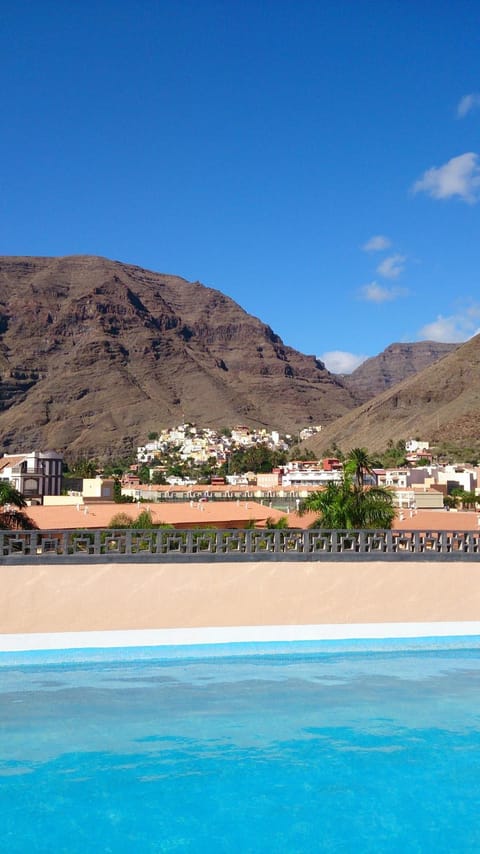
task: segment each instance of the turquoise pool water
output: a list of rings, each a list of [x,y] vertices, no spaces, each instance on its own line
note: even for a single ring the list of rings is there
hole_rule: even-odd
[[[2,852],[79,852],[321,852],[480,852],[480,648],[435,649],[387,650],[205,659],[155,660],[153,652],[139,660],[114,661],[96,660],[36,663],[26,657],[0,669],[0,846]]]

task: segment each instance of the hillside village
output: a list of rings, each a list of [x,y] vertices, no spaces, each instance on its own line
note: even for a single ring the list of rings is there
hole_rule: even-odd
[[[148,504],[148,513],[157,505],[154,515],[178,527],[212,524],[228,527],[242,527],[252,521],[257,525],[267,525],[286,517],[290,526],[304,527],[312,518],[297,516],[302,503],[309,495],[332,483],[339,483],[343,476],[343,464],[339,457],[330,456],[319,460],[304,458],[292,460],[291,451],[297,449],[296,440],[305,441],[321,430],[320,426],[305,428],[298,437],[281,436],[278,431],[254,430],[239,426],[218,431],[186,423],[150,435],[147,442],[137,448],[136,460],[115,476],[109,471],[92,471],[90,477],[70,477],[63,471],[63,456],[52,451],[7,455],[0,459],[0,482],[9,482],[25,497],[30,518],[39,527],[79,528],[108,526],[118,504],[128,511],[133,521],[138,504]],[[404,444],[404,465],[373,468],[366,476],[367,484],[385,487],[392,492],[398,524],[412,525],[417,514],[429,511],[460,513],[475,511],[480,503],[480,466],[434,462],[427,442],[411,439]],[[262,471],[229,472],[229,460],[235,453],[266,450],[272,455],[283,455],[284,462]],[[172,458],[189,464],[192,468],[209,462],[213,473],[206,479],[175,475],[165,476]],[[475,517],[468,520],[470,527],[478,525]],[[438,519],[431,516],[432,527],[439,525]],[[206,502],[214,502],[213,509],[207,511]]]
[[[269,431],[265,429],[252,430],[244,426],[238,426],[231,429],[227,428],[220,432],[210,428],[202,428],[192,424],[182,424],[177,427],[163,430],[159,433],[151,434],[147,443],[137,448],[137,462],[142,463],[150,463],[162,455],[176,449],[180,458],[184,460],[190,459],[195,463],[203,463],[213,459],[218,466],[224,463],[235,446],[250,447],[261,444],[273,449],[287,451],[293,438],[288,434],[281,438],[279,431]],[[300,441],[320,430],[320,427],[300,431]]]
[[[153,476],[159,467],[155,465],[156,455],[163,453],[176,442],[181,441],[179,453],[186,458],[198,453],[197,461],[203,461],[206,454],[216,454],[217,465],[223,466],[236,442],[246,447],[253,447],[259,444],[275,449],[288,450],[288,442],[280,438],[278,433],[269,434],[264,431],[258,434],[243,428],[233,429],[228,437],[217,434],[218,444],[210,431],[183,425],[175,430],[165,432],[153,441],[138,449],[138,464],[122,477],[122,493],[138,500],[162,500],[183,494],[188,499],[197,497],[232,498],[238,494],[263,500],[288,499],[295,501],[305,498],[312,490],[320,489],[330,482],[339,482],[343,475],[342,460],[336,457],[326,457],[321,460],[290,459],[268,472],[248,472],[211,478],[210,484],[202,484],[192,479],[168,478],[165,484],[141,483],[138,473],[139,466],[149,460]],[[410,510],[447,507],[453,509],[462,502],[454,497],[464,496],[463,504],[476,505],[473,495],[480,494],[480,467],[467,465],[434,463],[428,442],[411,439],[405,442],[405,465],[389,468],[375,467],[367,478],[368,484],[388,487],[393,492],[396,507]],[[320,431],[320,427],[305,429],[300,435],[303,441]]]
[[[148,467],[148,479],[154,481],[160,475],[160,482],[179,485],[196,482],[195,478],[184,475],[168,474],[172,461],[188,466],[191,471],[203,466],[202,474],[203,478],[233,475],[231,471],[233,454],[251,449],[261,449],[271,451],[272,455],[265,455],[265,465],[270,461],[280,460],[289,453],[296,443],[304,441],[322,430],[320,425],[303,429],[294,437],[290,434],[281,435],[277,430],[269,431],[264,428],[256,430],[241,425],[219,431],[209,428],[203,428],[193,424],[182,424],[173,428],[150,434],[148,443],[137,448],[137,462],[129,467],[133,477],[142,468]],[[254,462],[256,457],[249,457]]]

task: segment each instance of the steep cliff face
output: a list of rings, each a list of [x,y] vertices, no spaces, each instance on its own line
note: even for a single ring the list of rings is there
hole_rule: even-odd
[[[150,272],[137,267],[88,255],[62,258],[0,258],[0,441],[5,451],[34,447],[58,449],[105,456],[130,450],[151,431],[187,419],[203,425],[222,426],[239,422],[293,431],[310,423],[328,423],[351,409],[358,402],[354,394],[318,360],[289,348],[266,324],[248,314],[223,293],[177,277]]]
[[[450,352],[434,364],[350,412],[331,425],[315,439],[309,440],[309,446],[320,453],[334,441],[345,449],[363,445],[372,450],[384,450],[388,441],[417,436],[434,443],[445,441],[478,447],[480,443],[480,334]]]
[[[386,348],[382,353],[367,360],[348,376],[344,377],[345,383],[360,402],[364,402],[378,395],[409,377],[413,376],[454,350],[459,345],[427,341],[411,343],[395,343]]]

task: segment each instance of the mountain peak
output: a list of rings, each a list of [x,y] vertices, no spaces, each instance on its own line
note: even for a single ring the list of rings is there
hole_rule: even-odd
[[[358,400],[341,380],[331,375],[318,360],[288,347],[267,324],[249,314],[221,292],[192,281],[97,256],[75,255],[56,258],[40,257],[0,257],[0,438],[6,451],[46,447],[99,456],[118,455],[141,443],[149,432],[185,419],[201,424],[222,427],[238,422],[294,432],[310,423],[325,425],[351,409]]]

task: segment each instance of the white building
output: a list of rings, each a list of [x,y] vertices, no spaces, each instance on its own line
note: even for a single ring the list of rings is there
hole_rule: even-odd
[[[60,495],[62,487],[62,476],[63,456],[52,451],[42,452],[35,451],[23,454],[5,454],[0,460],[0,479],[8,481],[22,494],[27,501],[38,504],[43,502],[43,496]]]
[[[318,470],[292,470],[285,473],[282,479],[282,486],[324,486],[330,482],[341,482],[343,476],[342,471],[334,470],[330,471]]]
[[[379,486],[386,487],[394,487],[400,489],[404,489],[411,485],[411,474],[409,470],[405,469],[388,469],[383,472],[379,472],[377,475],[377,482]]]
[[[405,450],[410,453],[414,453],[420,451],[429,449],[429,442],[419,441],[414,439],[410,439],[405,442]]]

